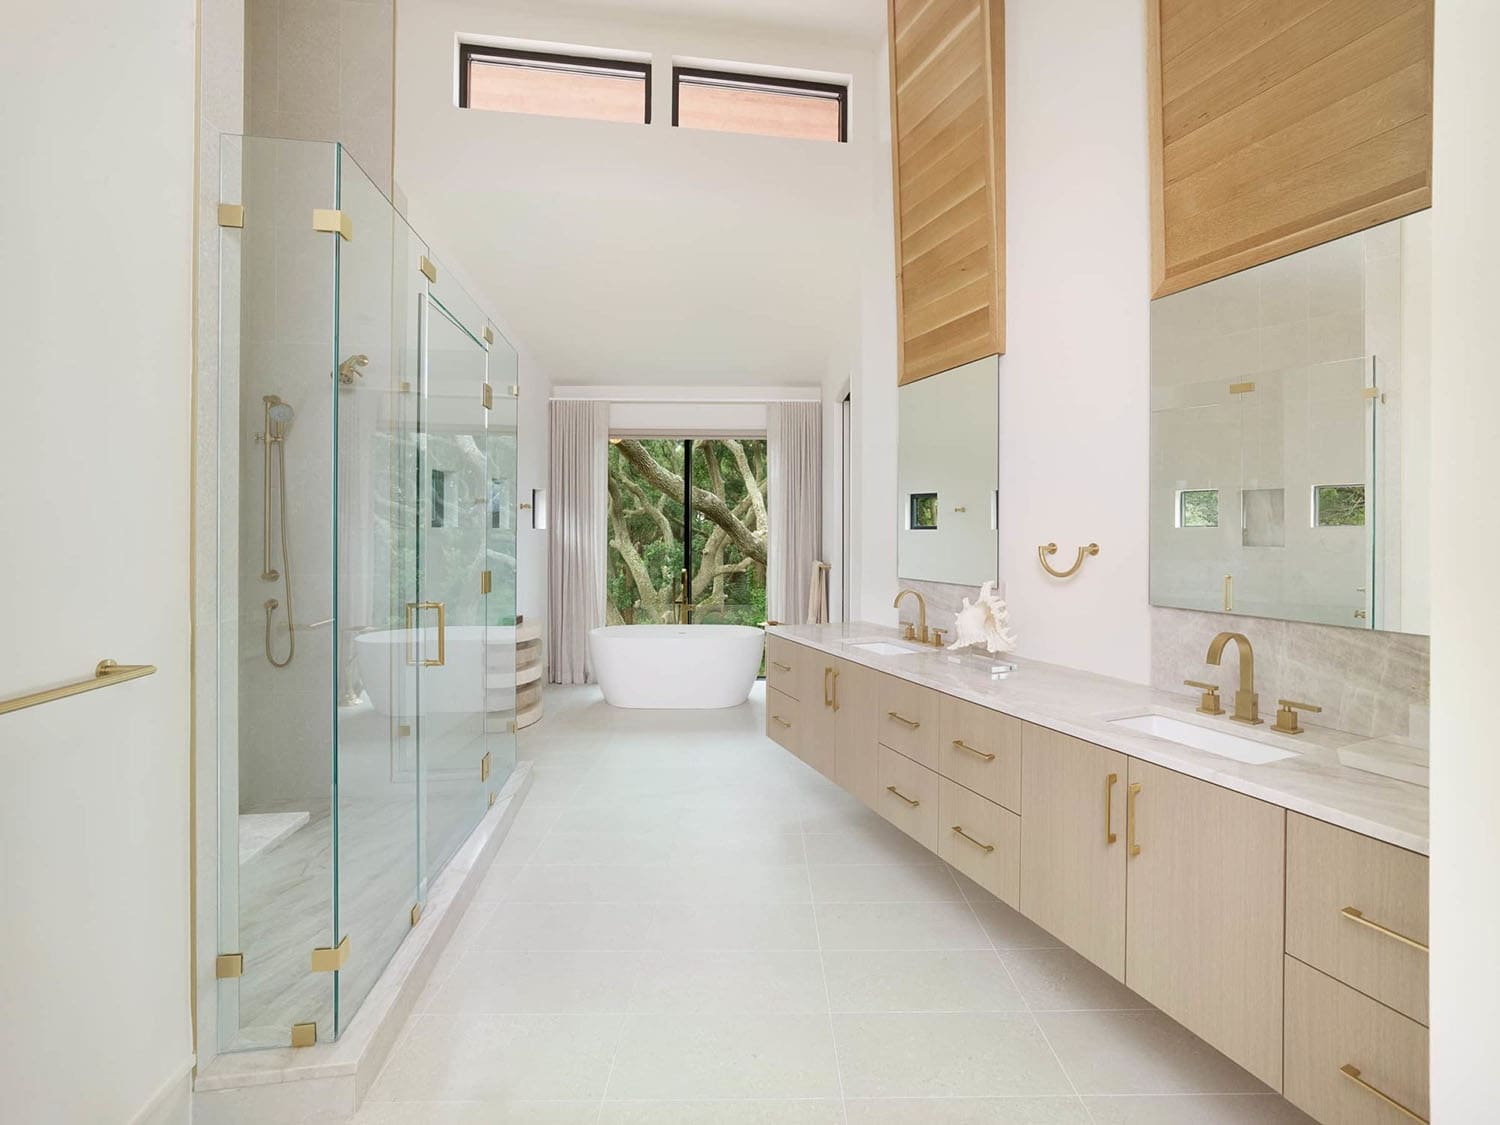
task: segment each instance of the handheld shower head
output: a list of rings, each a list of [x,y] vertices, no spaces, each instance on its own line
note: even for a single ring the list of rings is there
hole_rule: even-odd
[[[263,398],[266,414],[266,438],[272,442],[284,439],[294,416],[294,409],[277,395],[268,395]]]

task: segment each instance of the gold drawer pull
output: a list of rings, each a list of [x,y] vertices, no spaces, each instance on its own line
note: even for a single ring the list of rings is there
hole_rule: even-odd
[[[1428,945],[1392,929],[1366,918],[1360,910],[1349,905],[1340,911],[1341,915],[1350,920],[1381,934],[1425,953],[1430,952]]]
[[[792,724],[779,716],[772,714],[772,719],[783,727],[789,729]]]
[[[1107,845],[1113,845],[1117,840],[1117,835],[1112,829],[1112,791],[1118,780],[1118,773],[1109,773],[1106,780],[1106,805],[1105,809],[1106,831],[1105,836]]]
[[[1340,1072],[1359,1087],[1412,1120],[1426,1125],[1430,1125],[1429,1121],[1362,1078],[1361,1069],[1351,1064],[1345,1064],[1340,1067]]]
[[[1130,857],[1141,855],[1141,848],[1136,838],[1136,808],[1137,798],[1142,789],[1142,783],[1129,783],[1127,790],[1127,850]]]
[[[994,845],[984,843],[967,834],[960,825],[953,825],[951,830],[966,840],[986,853],[992,853],[995,849]]]
[[[996,754],[982,751],[966,744],[964,741],[955,739],[951,744],[956,748],[964,750],[979,757],[988,762],[995,760]]]
[[[912,729],[917,729],[921,724],[917,721],[912,720],[905,717],[894,711],[888,711],[888,717],[907,726]]]
[[[784,672],[791,672],[791,666],[780,662],[772,660],[772,665]]]
[[[909,806],[914,808],[920,806],[920,801],[915,799],[910,798],[900,792],[894,785],[886,786],[888,791],[904,802]]]

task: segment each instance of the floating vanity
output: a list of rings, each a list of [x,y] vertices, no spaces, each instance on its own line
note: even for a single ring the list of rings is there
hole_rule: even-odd
[[[1419,785],[1344,766],[1339,755],[1363,740],[1320,727],[1295,736],[1194,713],[1185,698],[1105,677],[1022,659],[1005,679],[876,625],[773,626],[767,637],[767,734],[931,851],[1079,952],[1326,1125],[1378,1125],[1427,1119],[1427,791]]]

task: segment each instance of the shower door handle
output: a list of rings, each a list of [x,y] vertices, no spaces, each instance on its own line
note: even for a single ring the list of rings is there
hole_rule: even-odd
[[[445,662],[445,603],[438,601],[406,602],[406,630],[407,634],[406,661],[408,665],[427,667],[443,666]],[[414,626],[416,616],[421,610],[436,610],[437,616],[437,646],[438,650],[436,659],[417,659],[418,646]]]

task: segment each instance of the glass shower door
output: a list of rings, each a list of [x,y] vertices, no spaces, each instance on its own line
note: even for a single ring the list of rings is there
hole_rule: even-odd
[[[485,777],[491,765],[485,758],[485,721],[486,527],[490,490],[487,452],[484,444],[487,355],[484,344],[429,292],[422,299],[422,360],[418,484],[421,502],[417,530],[417,597],[409,608],[415,629],[418,676],[417,706],[421,900],[426,900],[428,885],[479,820],[485,808]]]

